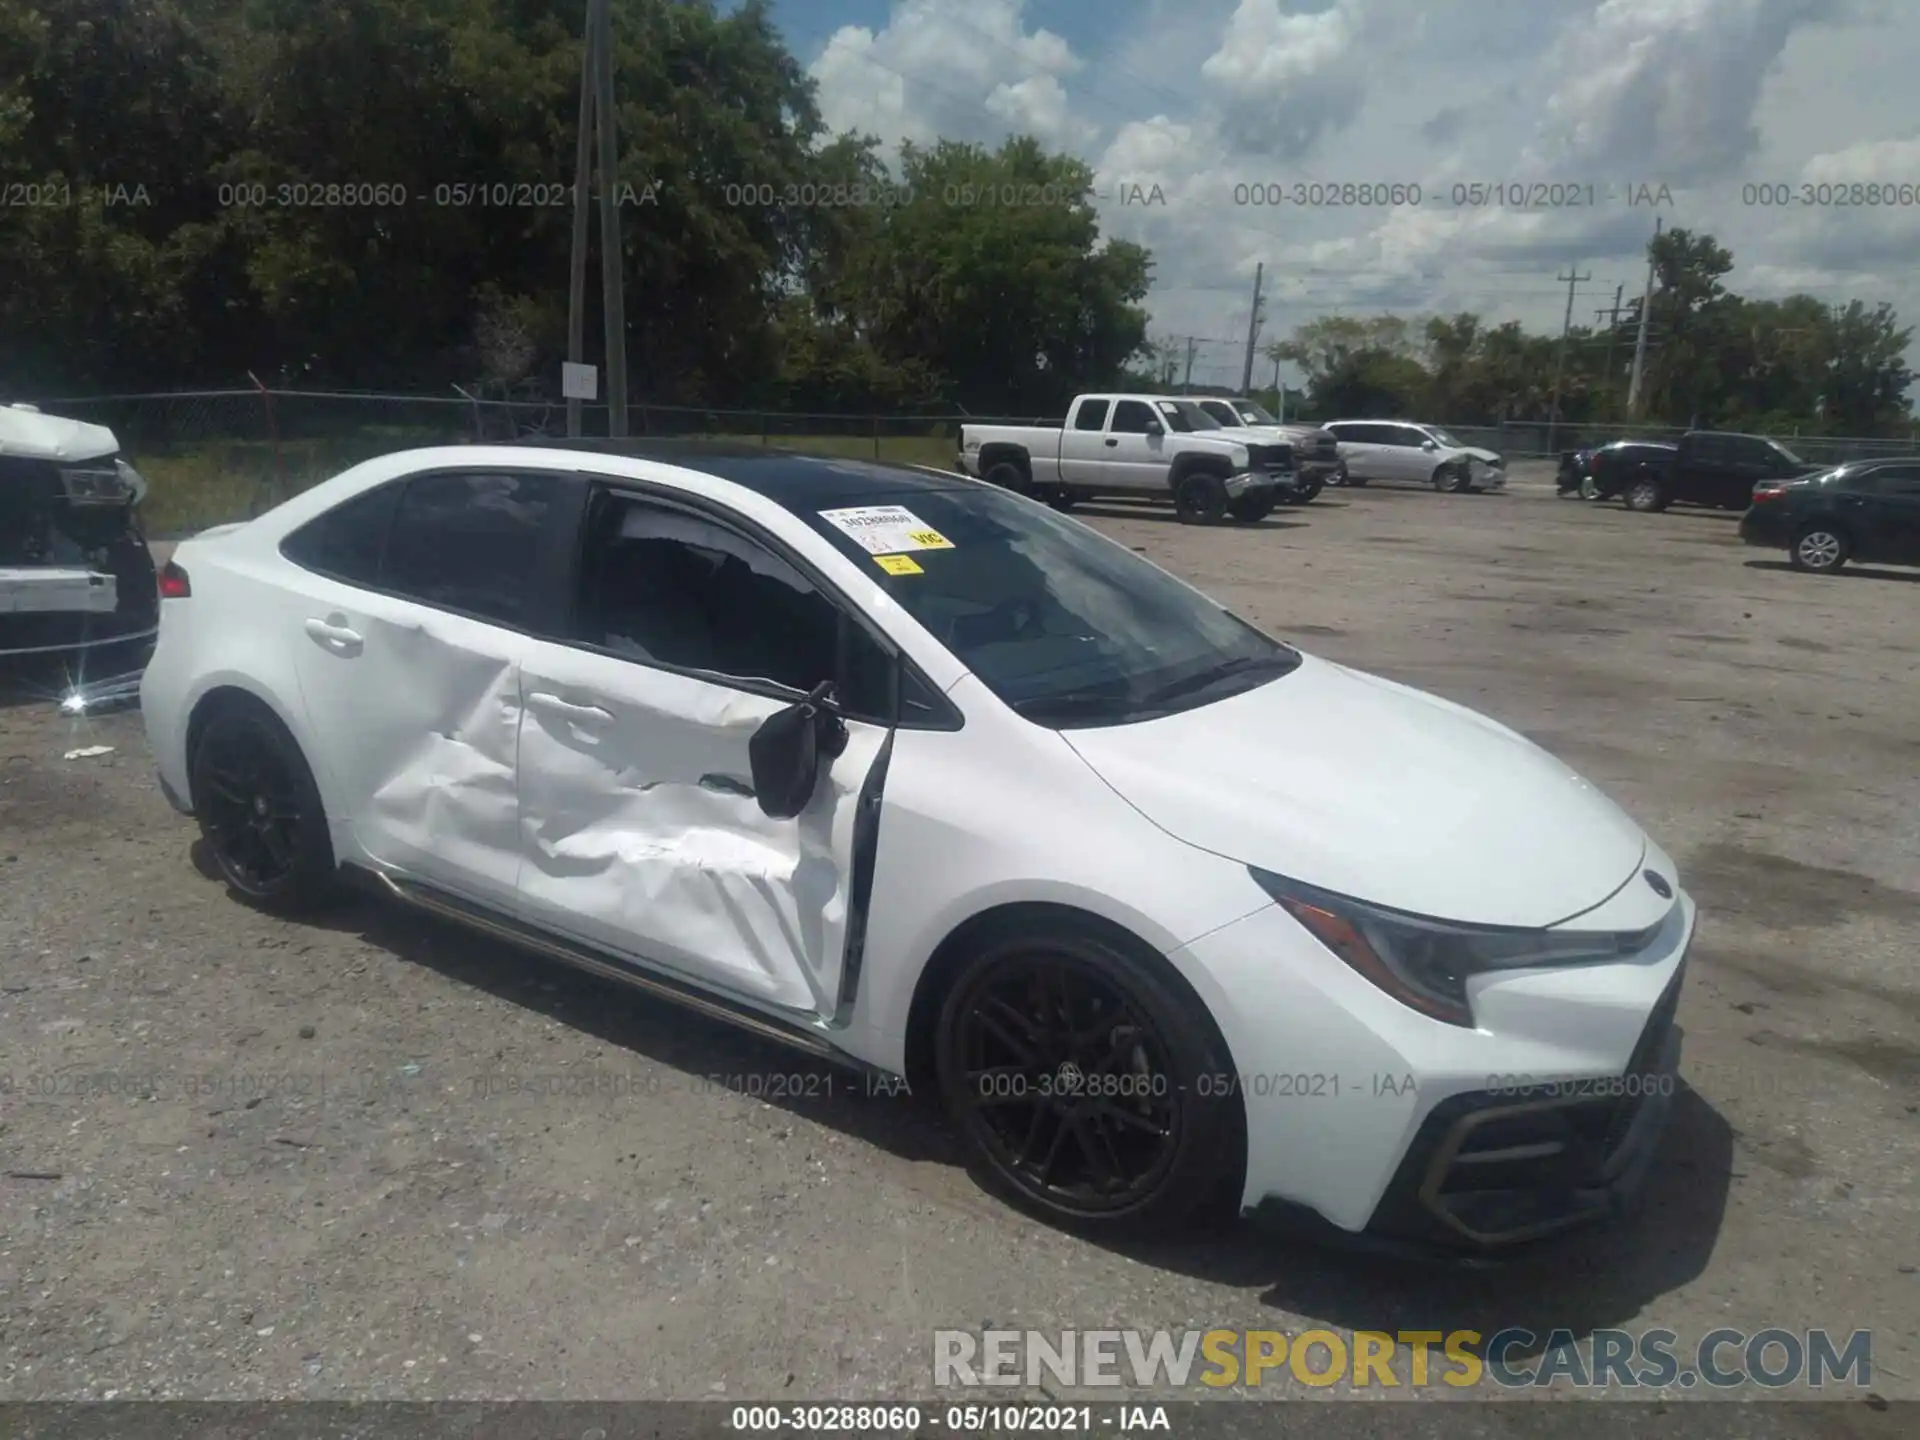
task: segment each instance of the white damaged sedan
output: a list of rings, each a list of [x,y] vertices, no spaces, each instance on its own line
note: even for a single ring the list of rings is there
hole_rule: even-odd
[[[603,442],[412,451],[366,462],[253,520],[183,542],[162,575],[162,625],[141,700],[164,791],[199,827],[231,888],[256,904],[298,911],[355,877],[400,900],[817,1054],[938,1092],[983,1180],[1050,1219],[1098,1231],[1164,1230],[1215,1210],[1278,1208],[1391,1242],[1479,1249],[1529,1239],[1617,1211],[1645,1178],[1675,1089],[1677,996],[1696,915],[1668,857],[1605,795],[1514,732],[1457,705],[1300,653],[1097,532],[1042,505],[957,475],[745,448]]]

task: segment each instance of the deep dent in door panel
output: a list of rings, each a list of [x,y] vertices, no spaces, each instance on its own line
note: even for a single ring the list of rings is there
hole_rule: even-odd
[[[748,739],[770,712],[766,700],[686,687],[671,708],[652,711],[628,698],[613,723],[645,734],[653,720],[662,736],[693,732],[703,737],[697,745],[617,746],[566,720],[530,710],[526,722],[540,730],[541,765],[551,774],[563,765],[574,771],[555,792],[578,798],[569,810],[527,817],[522,855],[540,874],[565,883],[578,908],[666,952],[641,958],[721,967],[718,980],[756,998],[823,1013],[835,1010],[849,904],[849,876],[834,857],[851,851],[860,790],[874,749],[858,732],[823,780],[810,806],[793,820],[764,816],[753,798],[707,781],[715,754],[735,754],[744,773]]]
[[[375,620],[363,623],[406,683],[377,698],[384,737],[409,736],[407,743],[379,745],[378,752],[395,758],[367,801],[368,834],[389,836],[417,852],[442,856],[465,868],[464,850],[479,850],[490,856],[513,855],[518,839],[516,762],[521,705],[518,665],[511,657],[469,648],[432,620],[406,626]],[[342,737],[342,744],[351,751],[353,738]]]

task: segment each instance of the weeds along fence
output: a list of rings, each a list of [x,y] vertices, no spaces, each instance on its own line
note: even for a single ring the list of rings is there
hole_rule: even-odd
[[[46,412],[108,426],[152,484],[145,521],[155,536],[252,516],[307,487],[366,459],[404,449],[447,444],[501,443],[567,434],[565,401],[246,388],[33,400]],[[627,417],[634,437],[723,438],[819,453],[945,467],[953,466],[962,423],[1046,424],[1047,417],[821,413],[632,404]],[[1551,427],[1542,422],[1447,426],[1460,441],[1522,459],[1567,450],[1627,437],[1671,441],[1684,431],[1660,427]],[[1913,440],[1777,436],[1808,461],[1830,462],[1915,451]],[[582,404],[582,433],[607,434],[607,405]]]

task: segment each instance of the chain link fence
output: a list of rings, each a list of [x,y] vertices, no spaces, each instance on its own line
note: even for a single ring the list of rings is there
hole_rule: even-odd
[[[523,441],[567,434],[567,404],[541,399],[488,398],[463,392],[440,397],[253,388],[34,400],[46,413],[107,425],[152,484],[146,524],[156,537],[250,516],[363,460],[400,450],[434,445]],[[815,413],[735,409],[708,409],[634,404],[628,410],[629,431],[635,437],[722,438],[818,453],[950,468],[955,463],[960,425],[967,423],[1060,424],[1060,417]],[[1492,449],[1513,458],[1540,457],[1624,438],[1674,441],[1685,431],[1675,427],[1567,426],[1517,423],[1446,426],[1462,443]],[[1812,463],[1920,451],[1916,441],[1780,434],[1774,437]],[[582,403],[582,432],[588,436],[608,433],[608,405]]]

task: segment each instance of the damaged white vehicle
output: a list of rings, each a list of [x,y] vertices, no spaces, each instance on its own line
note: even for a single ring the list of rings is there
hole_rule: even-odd
[[[0,655],[71,653],[151,641],[157,628],[158,600],[153,563],[137,522],[137,508],[147,491],[146,481],[124,460],[112,429],[44,414],[29,404],[0,405]]]
[[[1677,995],[1696,914],[1666,854],[1596,789],[1517,734],[1457,705],[1320,660],[1261,632],[1136,554],[1038,502],[957,475],[762,450],[602,441],[597,445],[421,450],[366,462],[255,520],[185,541],[166,568],[159,648],[144,677],[143,710],[165,793],[198,823],[230,886],[258,904],[301,909],[351,874],[404,901],[803,1049],[938,1092],[985,1181],[1054,1220],[1099,1230],[1163,1229],[1225,1206],[1313,1214],[1340,1232],[1470,1249],[1523,1240],[1613,1212],[1645,1177],[1674,1091]]]

